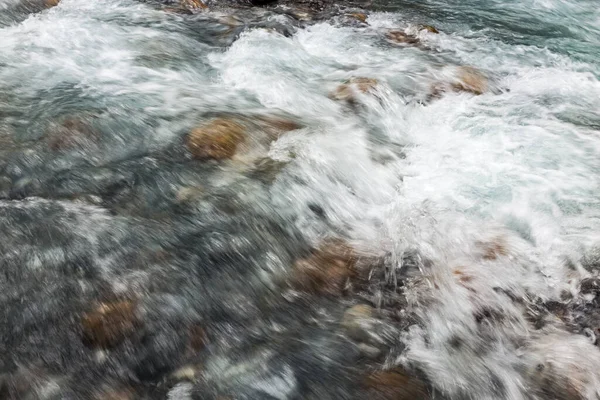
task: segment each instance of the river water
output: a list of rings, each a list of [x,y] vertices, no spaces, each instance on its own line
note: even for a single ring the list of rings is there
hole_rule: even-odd
[[[10,399],[508,399],[600,399],[599,303],[600,237],[600,10],[594,0],[379,1],[368,5],[366,24],[347,14],[364,10],[340,7],[320,19],[286,7],[228,9],[217,2],[192,14],[179,14],[156,4],[125,0],[62,0],[55,8],[24,7],[17,0],[0,0],[0,397]],[[233,156],[218,160],[197,159],[188,150],[190,132],[216,119],[237,121],[246,128],[246,139]],[[488,82],[481,96],[461,89],[431,94],[440,82],[456,82],[465,66]],[[338,86],[358,77],[371,78],[372,87],[340,100]],[[400,29],[418,40],[418,44],[397,44],[385,34]],[[418,29],[421,24],[436,26],[440,34]]]

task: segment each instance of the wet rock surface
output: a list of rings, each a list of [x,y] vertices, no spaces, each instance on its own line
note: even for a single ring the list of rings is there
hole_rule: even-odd
[[[96,309],[86,313],[82,317],[82,329],[83,339],[86,344],[96,347],[114,347],[136,331],[136,326],[140,325],[139,320],[135,314],[135,302],[125,300],[120,302],[104,303],[99,305]]]
[[[407,399],[413,399],[426,400],[431,398],[428,393],[428,390],[424,383],[417,377],[400,368],[384,371],[377,371],[369,375],[365,380],[365,385],[370,389],[370,393],[374,398],[383,399],[394,399],[398,400]]]
[[[217,119],[210,122],[205,126],[200,128],[194,129],[189,135],[187,139],[187,147],[194,158],[201,159],[213,159],[218,160],[230,158],[234,155],[238,146],[244,139],[244,128],[239,122],[221,119]]]
[[[420,40],[415,36],[407,33],[403,31],[395,30],[391,30],[386,35],[387,39],[394,43],[410,45],[415,45],[420,43]]]

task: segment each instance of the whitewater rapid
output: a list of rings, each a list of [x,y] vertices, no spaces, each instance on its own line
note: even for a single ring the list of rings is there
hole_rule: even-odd
[[[347,24],[341,15],[304,26],[285,14],[256,9],[213,8],[194,15],[177,15],[135,0],[62,0],[59,5],[35,14],[0,19],[0,138],[2,251],[4,326],[1,330],[4,374],[23,368],[58,376],[40,398],[94,398],[69,385],[101,355],[77,356],[74,365],[56,359],[88,351],[77,342],[75,317],[66,317],[64,338],[58,310],[70,301],[60,282],[75,275],[73,316],[96,296],[100,281],[116,293],[136,292],[149,302],[141,307],[166,334],[156,341],[176,342],[178,324],[164,328],[165,314],[180,321],[254,318],[266,326],[295,325],[287,319],[275,322],[261,314],[261,290],[252,286],[257,282],[275,291],[272,277],[288,271],[296,246],[316,247],[328,237],[341,237],[362,253],[385,258],[385,279],[401,287],[404,310],[386,310],[385,295],[373,289],[366,299],[386,312],[415,315],[411,323],[377,339],[384,343],[399,341],[377,368],[405,367],[415,369],[441,399],[597,399],[600,395],[600,352],[582,324],[572,327],[544,305],[557,302],[571,311],[586,300],[579,284],[598,272],[584,260],[600,242],[600,68],[600,12],[593,1],[375,2],[365,24]],[[220,344],[206,354],[205,389],[176,384],[168,398],[208,398],[225,386],[231,399],[355,398],[338,378],[307,372],[321,361],[299,367],[287,362],[286,344],[267,345],[264,357],[237,367],[231,344]],[[183,153],[182,137],[205,120],[217,114],[286,116],[302,125],[265,145],[257,135],[255,150],[219,164],[194,164]],[[57,152],[48,149],[46,133],[65,116],[90,112],[100,138]],[[486,93],[449,92],[436,99],[427,98],[434,84],[454,79],[460,66],[474,67],[489,79]],[[378,84],[372,93],[358,93],[354,107],[331,98],[338,85],[354,77],[375,78]],[[127,357],[146,359],[124,349],[109,366],[81,374],[84,389],[109,376],[111,382],[127,371]],[[267,186],[246,174],[260,155],[282,163],[282,169]],[[180,216],[172,206],[183,188],[202,187],[211,200],[198,201]],[[403,29],[419,38],[421,46],[402,46],[385,39],[389,29]],[[138,255],[165,249],[174,255],[166,261]],[[238,328],[218,328],[245,343],[244,322]],[[323,352],[337,351],[324,342],[300,339]],[[179,356],[160,347],[151,357],[173,360]],[[314,311],[314,320],[330,321],[337,311]],[[280,360],[275,378],[267,365],[270,359]],[[441,33],[418,30],[419,24],[433,24]],[[226,202],[234,211],[224,216],[217,209]],[[220,268],[219,255],[228,267],[213,276],[210,268]],[[192,265],[207,266],[198,276]]]

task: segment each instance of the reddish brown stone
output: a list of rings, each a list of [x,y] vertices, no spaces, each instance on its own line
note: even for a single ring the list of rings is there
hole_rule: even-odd
[[[292,120],[273,116],[263,116],[258,119],[259,123],[265,127],[269,131],[266,133],[274,133],[279,134],[287,132],[294,130],[301,129],[303,126],[297,122]]]
[[[386,371],[377,371],[368,376],[365,380],[365,386],[371,391],[379,394],[380,398],[392,400],[426,400],[430,399],[426,386],[421,380],[400,368]]]
[[[353,102],[356,101],[356,94],[361,93],[366,94],[372,92],[376,88],[378,84],[378,80],[373,78],[359,77],[353,77],[343,84],[337,87],[335,91],[329,96],[336,100],[341,100]]]
[[[463,91],[472,93],[478,95],[480,95],[487,91],[488,87],[488,82],[486,77],[479,71],[474,68],[464,66],[459,68],[458,73],[458,81],[452,85],[453,89],[457,91]]]
[[[133,334],[141,324],[135,313],[136,305],[131,301],[125,300],[108,303],[103,303],[94,310],[84,314],[81,321],[82,325],[82,332],[85,343],[93,347],[99,347],[108,348],[116,346],[122,342],[125,338]]]
[[[189,135],[187,139],[187,146],[192,155],[197,159],[210,159],[221,160],[230,158],[235,154],[239,144],[245,139],[245,128],[239,123],[230,119],[217,118],[202,127],[194,129]]]
[[[425,31],[436,34],[439,34],[439,31],[434,27],[430,25],[420,25],[418,29],[419,29],[419,31],[425,30]]]
[[[201,0],[181,0],[180,3],[180,7],[192,10],[203,9],[208,8],[208,6]]]
[[[309,257],[297,261],[294,265],[292,273],[292,285],[299,289],[311,292],[323,294],[341,295],[348,281],[352,278],[356,276],[355,264],[357,259],[356,255],[351,248],[341,241],[336,240],[325,243]]]
[[[191,349],[197,352],[201,350],[205,347],[207,339],[205,330],[199,325],[195,325],[190,328],[190,345]]]
[[[366,23],[367,17],[368,16],[364,13],[360,13],[356,12],[358,13],[351,13],[347,15],[363,23]]]
[[[454,81],[450,82],[437,82],[432,85],[428,100],[440,98],[445,92],[466,92],[477,95],[480,95],[489,90],[489,86],[487,78],[479,71],[471,67],[458,67]]]

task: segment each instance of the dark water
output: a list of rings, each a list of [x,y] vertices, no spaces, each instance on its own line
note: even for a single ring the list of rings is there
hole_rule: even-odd
[[[124,0],[91,1],[63,0],[55,7],[9,0],[0,6],[0,399],[516,399],[597,399],[600,394],[600,353],[595,343],[600,330],[597,296],[599,205],[600,15],[594,1],[378,1],[361,9],[339,5],[318,13],[301,7],[233,8],[214,2],[209,9],[178,14],[168,6]],[[190,144],[208,129],[214,139],[226,131],[222,145]],[[412,39],[410,46],[389,40],[389,30],[402,30]],[[419,28],[423,24],[436,26],[438,34]],[[351,13],[367,12],[366,24]]]

